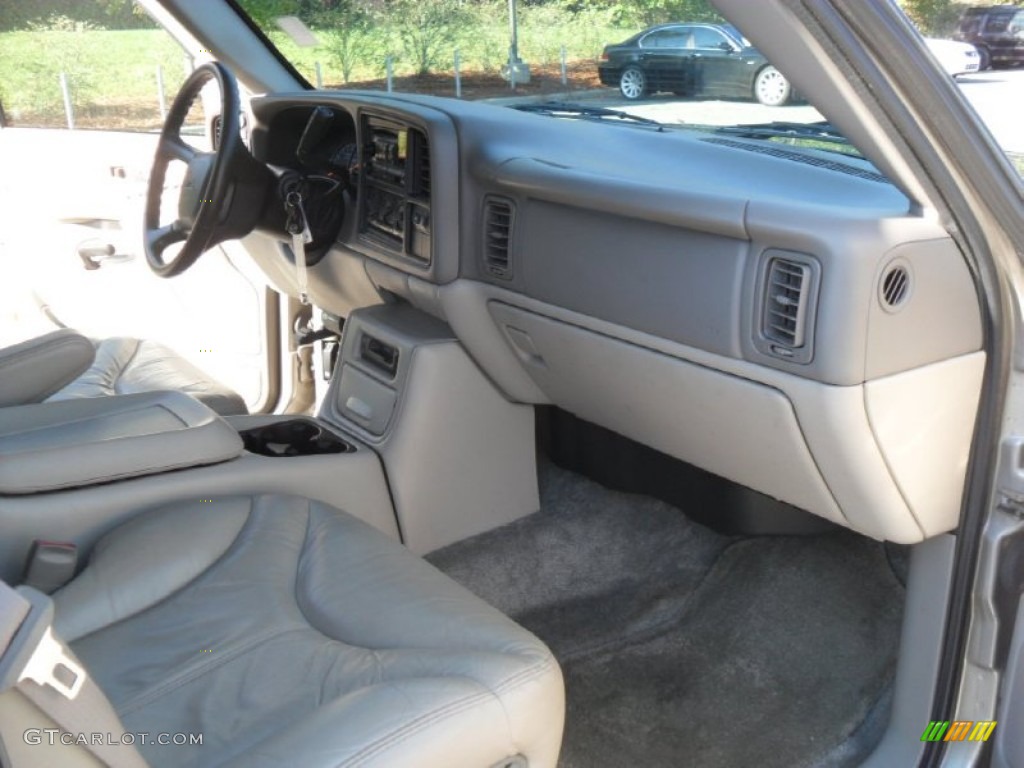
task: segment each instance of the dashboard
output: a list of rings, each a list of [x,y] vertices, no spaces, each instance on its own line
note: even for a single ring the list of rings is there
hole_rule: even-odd
[[[434,241],[431,222],[431,158],[426,129],[392,113],[360,110],[356,113],[326,105],[304,106],[288,105],[270,119],[270,125],[252,132],[253,154],[286,175],[298,172],[308,180],[306,189],[309,218],[315,235],[310,262],[316,264],[332,247],[341,228],[343,216],[331,215],[350,207],[354,211],[355,237],[366,251],[430,269]],[[343,194],[336,199],[329,192],[337,187]]]
[[[342,191],[337,200],[321,199],[312,208],[339,219],[318,227],[310,274],[311,293],[320,307],[339,316],[381,300],[401,301],[447,323],[483,371],[514,403],[550,403],[697,466],[876,538],[909,543],[955,527],[983,366],[981,317],[971,274],[955,243],[937,223],[912,209],[907,198],[865,161],[688,131],[661,132],[559,119],[483,104],[411,95],[318,92],[255,99],[252,153],[278,170],[336,183]],[[926,469],[953,468],[934,478]]]

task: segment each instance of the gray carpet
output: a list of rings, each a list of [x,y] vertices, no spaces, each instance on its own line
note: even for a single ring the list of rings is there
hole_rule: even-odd
[[[849,533],[796,537],[739,538],[722,536],[692,522],[673,507],[650,498],[614,492],[577,475],[543,464],[541,468],[542,511],[505,527],[450,546],[427,559],[541,637],[559,658],[567,681],[568,713],[561,768],[620,768],[624,766],[770,766],[853,765],[864,757],[883,721],[888,688],[894,669],[904,592],[880,544]]]

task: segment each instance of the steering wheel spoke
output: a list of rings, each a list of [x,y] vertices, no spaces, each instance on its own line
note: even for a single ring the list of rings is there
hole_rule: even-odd
[[[189,234],[188,228],[179,218],[171,223],[152,230],[147,229],[145,234],[147,247],[160,256],[169,246],[186,240]]]
[[[160,153],[163,157],[181,161],[187,164],[191,163],[198,153],[198,151],[189,145],[179,136],[167,136],[161,138],[160,145]]]

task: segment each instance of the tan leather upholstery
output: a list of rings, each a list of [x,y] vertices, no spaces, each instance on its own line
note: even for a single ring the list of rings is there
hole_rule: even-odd
[[[392,540],[350,516],[319,503],[287,496],[250,496],[178,503],[147,512],[112,532],[99,543],[86,570],[55,596],[57,629],[109,697],[129,732],[203,733],[203,745],[140,747],[145,759],[159,766],[414,766],[418,768],[488,768],[521,754],[532,768],[555,768],[564,719],[564,692],[559,666],[540,641]]]
[[[50,401],[166,390],[180,391],[195,397],[221,415],[237,415],[248,413],[244,400],[236,393],[211,378],[198,368],[165,346],[153,341],[119,337],[102,340],[96,344],[95,359],[90,367],[74,381],[48,397]]]

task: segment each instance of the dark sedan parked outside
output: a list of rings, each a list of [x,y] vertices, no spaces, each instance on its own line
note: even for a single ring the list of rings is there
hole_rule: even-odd
[[[600,80],[604,85],[617,86],[626,99],[635,100],[659,91],[668,91],[681,95],[709,95],[754,98],[764,105],[781,106],[791,98],[792,90],[787,79],[731,25],[696,23],[671,23],[651,27],[618,44],[605,46],[598,68]]]

